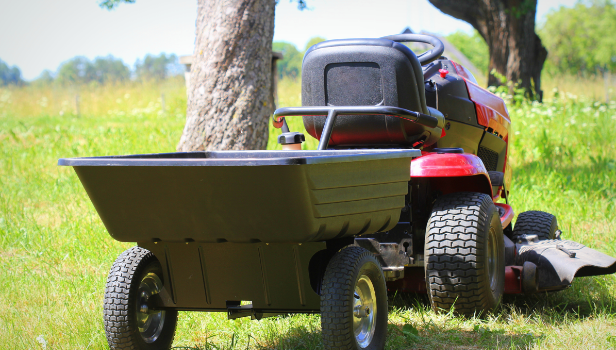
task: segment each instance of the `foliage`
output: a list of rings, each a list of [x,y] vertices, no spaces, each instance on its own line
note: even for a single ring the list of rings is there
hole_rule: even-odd
[[[103,84],[107,82],[120,81],[128,80],[130,77],[130,69],[123,63],[121,59],[117,59],[112,56],[102,57],[98,57],[92,62],[87,58],[82,56],[78,56],[61,64],[58,70],[56,80],[61,84],[65,85],[80,84],[84,84],[92,82]]]
[[[479,31],[474,30],[470,33],[459,30],[444,37],[469,59],[477,69],[484,73],[484,74],[488,72],[489,55],[489,50],[485,41],[478,32]]]
[[[322,37],[317,36],[310,39],[309,40],[306,45],[304,51],[305,52],[311,47],[321,42],[326,41],[326,39]]]
[[[108,10],[114,9],[115,8],[121,3],[135,3],[135,0],[99,0],[99,6]]]
[[[0,86],[15,85],[19,85],[23,83],[21,76],[21,70],[16,66],[9,67],[4,61],[0,60]]]
[[[308,42],[304,51],[300,52],[294,44],[286,42],[273,42],[273,51],[280,52],[283,54],[283,59],[278,61],[277,63],[279,78],[288,77],[286,78],[295,79],[301,76],[301,73],[303,57],[308,48],[327,39],[320,37],[313,37]]]
[[[297,49],[294,44],[286,42],[274,42],[272,46],[272,50],[276,52],[280,52],[283,54],[283,58],[277,61],[277,67],[280,80],[284,77],[288,77],[294,79],[298,78],[301,74],[301,68],[303,56]]]
[[[616,31],[616,6],[612,0],[578,1],[574,8],[560,7],[559,9],[550,11],[546,16],[546,21],[539,31],[542,41],[548,50],[548,68],[560,73],[588,73],[593,74],[599,70],[607,69],[613,71],[616,67],[616,36],[612,34]]]
[[[46,85],[51,84],[54,80],[54,75],[51,71],[46,69],[34,80],[34,83],[41,85]]]
[[[146,55],[142,61],[138,59],[135,65],[135,74],[138,80],[163,80],[169,77],[182,74],[183,68],[178,62],[177,56],[173,54],[168,54],[162,53],[157,56],[149,54]]]
[[[186,93],[183,80],[179,77],[159,82],[128,81],[98,86],[83,86],[81,92],[81,117],[74,114],[74,91],[69,86],[0,88],[0,272],[0,349],[48,349],[108,349],[101,317],[105,282],[110,267],[117,255],[134,244],[115,241],[108,235],[72,168],[55,166],[59,157],[68,157],[161,152],[173,152],[185,122]],[[561,90],[542,104],[525,101],[509,106],[513,124],[511,158],[514,175],[510,201],[517,213],[535,208],[556,214],[565,239],[572,239],[611,255],[616,255],[616,144],[612,141],[616,123],[616,103],[606,104],[565,93]],[[577,278],[572,287],[562,292],[523,297],[508,296],[495,314],[466,318],[434,313],[422,297],[399,294],[390,298],[387,349],[509,348],[513,349],[548,348],[614,348],[616,331],[616,275]],[[174,347],[209,349],[321,349],[319,315],[291,315],[252,321],[248,318],[228,320],[225,313],[181,312]],[[279,105],[284,106],[300,105],[300,82],[283,79],[279,86]],[[303,127],[300,117],[288,118],[291,129],[301,131]],[[278,147],[275,140],[280,131],[270,133],[270,149]],[[306,133],[307,146],[314,149],[317,143]],[[166,107],[162,110],[160,94],[165,93]],[[568,85],[581,85],[577,80]]]
[[[524,0],[518,5],[520,6],[513,6],[509,8],[506,12],[512,15],[516,18],[519,19],[530,11],[536,10],[537,4],[537,0]]]
[[[115,8],[121,3],[135,3],[136,0],[99,0],[99,6],[106,9],[110,10]],[[298,8],[300,11],[308,8],[305,0],[290,0],[290,2],[294,2],[297,1]],[[278,0],[275,1],[278,2]]]
[[[33,82],[36,85],[47,85],[55,82],[61,85],[69,85],[102,84],[113,82],[121,82],[130,80],[132,75],[139,80],[162,80],[182,74],[183,69],[175,55],[163,53],[159,55],[147,54],[143,60],[137,60],[133,73],[130,69],[123,61],[112,56],[102,57],[98,57],[91,61],[87,58],[82,56],[75,57],[62,63],[55,74],[48,70],[42,72],[40,76]]]

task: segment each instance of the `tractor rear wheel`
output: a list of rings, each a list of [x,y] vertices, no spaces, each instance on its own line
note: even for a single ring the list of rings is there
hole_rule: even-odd
[[[489,195],[478,193],[463,192],[444,195],[436,199],[426,230],[425,252],[427,289],[432,307],[435,311],[450,311],[462,315],[482,314],[493,310],[499,303],[504,290],[505,270],[503,230],[498,212]]]
[[[543,240],[560,239],[560,229],[559,231],[557,220],[555,216],[549,213],[541,211],[527,211],[518,215],[514,228],[512,236],[515,243],[522,235],[530,236],[528,235],[536,235],[538,240]]]
[[[325,349],[345,350],[374,349],[383,349],[385,345],[388,315],[387,292],[384,276],[380,264],[373,254],[363,248],[351,246],[343,249],[335,254],[329,262],[325,271],[322,288],[320,309],[321,313],[322,336]]]

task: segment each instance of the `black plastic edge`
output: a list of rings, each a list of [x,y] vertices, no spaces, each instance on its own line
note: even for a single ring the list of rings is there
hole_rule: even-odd
[[[337,150],[315,151],[231,151],[172,153],[134,155],[74,158],[62,158],[58,160],[58,166],[253,166],[286,165],[317,164],[399,158],[415,158],[421,156],[421,151],[416,149],[405,149],[387,150],[380,149],[376,150]],[[220,157],[208,158],[208,155],[215,155]],[[193,155],[201,157],[187,157]],[[235,155],[240,157],[233,157]]]

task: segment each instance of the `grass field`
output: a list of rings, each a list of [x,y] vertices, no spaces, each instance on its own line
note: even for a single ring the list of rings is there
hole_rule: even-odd
[[[27,87],[15,89],[0,89],[0,349],[103,349],[107,348],[102,319],[102,301],[107,273],[115,258],[133,244],[119,243],[110,238],[71,168],[56,166],[57,158],[66,157],[174,151],[183,127],[186,98],[182,80],[155,84],[132,83],[124,85],[58,89]],[[616,104],[597,103],[593,99],[558,92],[541,104],[527,103],[510,107],[514,128],[511,158],[514,174],[511,199],[517,213],[534,208],[557,214],[565,238],[575,240],[611,255],[616,255],[616,142]],[[616,277],[578,278],[570,289],[562,292],[528,297],[506,297],[499,310],[486,318],[463,318],[431,312],[424,297],[412,295],[396,295],[391,298],[387,349],[569,348],[582,349],[616,348]],[[320,323],[318,315],[299,315],[266,319],[258,322],[247,319],[227,320],[224,314],[180,313],[175,345],[179,348],[206,349],[320,349]],[[299,84],[282,80],[279,90],[281,106],[300,105]],[[80,116],[75,115],[75,94],[80,95]],[[291,129],[300,129],[301,120],[292,120]],[[162,106],[161,94],[165,95],[165,111]],[[309,142],[307,146],[314,148],[317,143]],[[271,136],[269,149],[275,145]]]

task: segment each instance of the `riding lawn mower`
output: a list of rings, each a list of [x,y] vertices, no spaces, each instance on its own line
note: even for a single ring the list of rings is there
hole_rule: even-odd
[[[304,56],[302,72],[302,106],[276,109],[272,123],[283,130],[278,139],[283,151],[213,151],[59,159],[59,165],[73,166],[110,235],[116,240],[138,244],[120,255],[109,273],[104,302],[104,322],[110,349],[163,349],[172,346],[178,311],[226,312],[230,319],[247,316],[256,319],[290,313],[320,313],[325,349],[383,349],[386,339],[389,291],[427,293],[432,308],[462,315],[483,315],[497,307],[503,294],[531,294],[557,291],[569,287],[575,277],[616,273],[616,259],[564,238],[554,215],[542,211],[521,212],[513,226],[514,211],[510,205],[511,168],[508,161],[511,121],[504,100],[481,87],[466,68],[443,56],[444,46],[436,37],[403,33],[378,39],[351,39],[326,41],[311,47]],[[300,150],[306,135],[290,131],[285,118],[302,115],[307,134],[319,140],[318,150]],[[417,56],[404,43],[431,44],[431,50]]]

